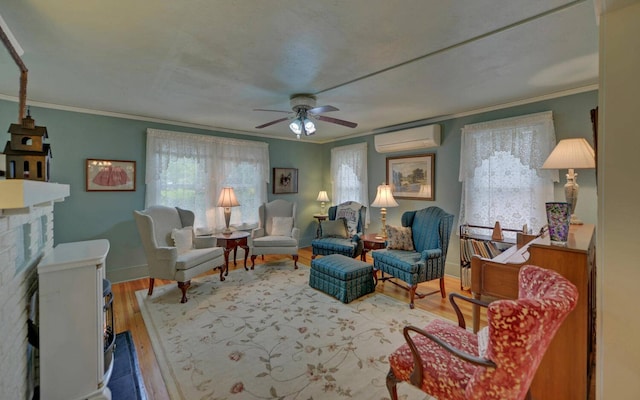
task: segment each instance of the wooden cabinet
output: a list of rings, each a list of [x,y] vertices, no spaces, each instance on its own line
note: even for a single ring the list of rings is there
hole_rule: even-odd
[[[587,399],[592,368],[592,352],[594,351],[595,337],[595,229],[594,224],[571,225],[568,242],[565,247],[550,245],[548,238],[539,238],[529,243],[527,250],[528,254],[526,261],[518,263],[502,263],[476,257],[472,261],[472,291],[475,297],[489,296],[497,298],[516,298],[518,294],[518,272],[522,265],[531,264],[557,271],[575,284],[579,292],[579,298],[576,307],[567,317],[557,332],[540,365],[531,387],[533,399]],[[478,325],[477,313],[474,313],[474,330]]]
[[[105,275],[105,262],[110,243],[104,239],[88,241],[60,244],[42,259],[38,266],[39,303],[40,383],[41,398],[57,400],[82,399],[112,399],[107,385],[113,366],[112,360],[106,367],[104,360],[105,313],[104,309],[103,282]]]

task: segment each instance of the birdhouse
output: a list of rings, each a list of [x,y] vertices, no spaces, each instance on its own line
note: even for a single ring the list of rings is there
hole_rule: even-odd
[[[52,155],[50,145],[43,142],[48,136],[46,127],[36,126],[34,121],[28,112],[26,117],[22,119],[22,124],[11,124],[8,131],[11,135],[10,139],[6,144],[4,151],[6,158],[6,179],[24,179],[44,181],[49,181],[49,166]]]

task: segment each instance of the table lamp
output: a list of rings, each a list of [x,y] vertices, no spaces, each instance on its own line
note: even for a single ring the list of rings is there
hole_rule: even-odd
[[[321,215],[325,215],[325,202],[329,202],[330,200],[326,191],[322,190],[324,191],[320,191],[316,200],[321,202]]]
[[[218,207],[224,207],[225,224],[226,228],[223,230],[223,234],[227,234],[227,235],[231,233],[229,226],[230,225],[231,207],[241,206],[240,205],[234,193],[233,188],[229,187],[224,187],[221,192],[217,204]]]
[[[566,174],[567,182],[564,186],[566,201],[570,206],[571,224],[582,224],[581,220],[575,216],[575,208],[577,204],[579,187],[576,181],[577,174],[573,170],[583,168],[588,169],[595,168],[595,153],[593,149],[584,138],[562,139],[556,146],[544,163],[541,169],[568,169],[568,173]]]
[[[376,207],[381,207],[382,233],[381,231],[380,237],[384,239],[388,238],[387,237],[386,226],[386,207],[395,207],[399,205],[395,200],[392,194],[391,186],[383,183],[377,187],[377,192],[376,197],[371,205],[371,206]]]

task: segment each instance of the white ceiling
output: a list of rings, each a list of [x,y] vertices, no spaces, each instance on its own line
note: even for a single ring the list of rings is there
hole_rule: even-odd
[[[290,111],[289,96],[298,93],[316,94],[319,105],[333,105],[340,110],[325,115],[359,123],[355,129],[319,121],[317,134],[301,140],[320,142],[383,130],[392,126],[476,110],[562,92],[593,88],[598,81],[598,30],[596,18],[599,0],[569,1],[555,0],[395,0],[234,0],[177,1],[173,0],[121,0],[99,1],[2,0],[0,13],[23,49],[22,59],[29,70],[28,102],[40,103],[193,124],[213,129],[290,139],[295,137],[284,122],[259,130],[254,127],[285,115],[252,110],[258,108]],[[20,73],[7,51],[0,51],[0,97],[17,99]]]

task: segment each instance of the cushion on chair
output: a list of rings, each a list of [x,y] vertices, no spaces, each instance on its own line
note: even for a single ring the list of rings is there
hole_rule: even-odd
[[[345,218],[339,218],[335,220],[327,220],[322,222],[321,225],[322,238],[348,238],[347,224]]]
[[[187,252],[192,249],[193,245],[193,228],[190,226],[178,229],[177,228],[172,230],[171,237],[178,252],[178,254],[183,254]]]
[[[184,254],[179,254],[176,263],[176,270],[187,270],[212,259],[216,257],[224,255],[224,250],[220,247],[212,247],[214,248],[192,249]]]
[[[387,237],[387,248],[391,249],[406,250],[414,251],[414,246],[412,236],[412,231],[411,227],[397,227],[389,225],[386,225]]]
[[[273,236],[291,236],[291,231],[293,227],[293,217],[272,217],[272,225],[270,235]]]
[[[451,357],[450,353],[424,336],[411,334],[422,358],[423,370],[425,375],[429,374],[429,378],[424,378],[422,390],[439,399],[458,400],[465,399],[465,389],[477,367],[456,357]],[[441,320],[434,320],[423,329],[428,333],[433,334],[449,344],[467,353],[478,356],[478,346],[476,335],[457,326],[450,322]],[[389,356],[390,366],[396,378],[408,382],[413,371],[414,360],[409,346],[405,343]],[[440,385],[440,382],[447,382],[447,385]]]
[[[257,248],[262,247],[297,247],[297,240],[289,236],[265,236],[263,237],[258,237],[253,239],[253,244],[252,246]]]

